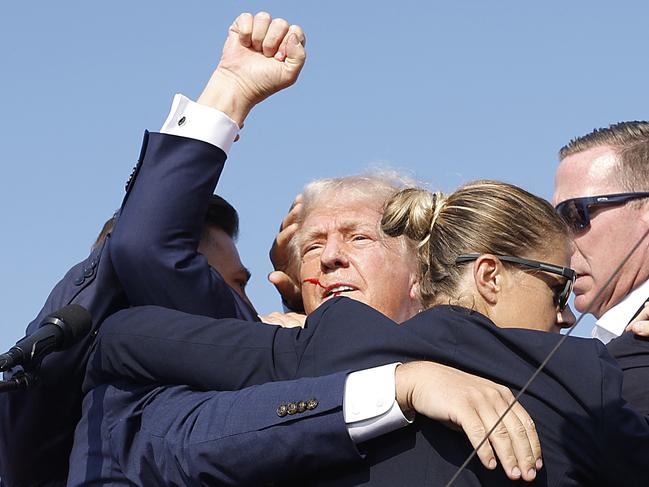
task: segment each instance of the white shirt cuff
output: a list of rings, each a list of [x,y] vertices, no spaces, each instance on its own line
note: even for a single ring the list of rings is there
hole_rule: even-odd
[[[406,419],[395,398],[396,389],[395,376],[395,370],[399,363],[395,363],[351,373],[346,379],[343,402],[343,414],[351,439],[357,444],[371,439],[406,426],[411,423],[415,416]]]
[[[180,94],[175,94],[170,112],[161,129],[161,133],[185,137],[203,141],[222,149],[227,155],[239,131],[238,125],[224,113],[212,108],[192,101]]]

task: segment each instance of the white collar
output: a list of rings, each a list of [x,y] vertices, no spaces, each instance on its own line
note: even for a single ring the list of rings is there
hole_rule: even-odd
[[[597,327],[605,331],[604,336],[611,335],[609,340],[622,334],[628,324],[645,301],[649,296],[649,280],[648,280],[628,294],[623,300],[604,313],[596,322],[596,327],[593,331],[593,337],[601,338],[602,334],[598,333]]]

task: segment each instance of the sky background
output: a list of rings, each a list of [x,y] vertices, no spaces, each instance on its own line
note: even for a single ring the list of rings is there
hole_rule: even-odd
[[[144,129],[160,130],[176,91],[196,99],[218,61],[228,25],[240,12],[265,10],[302,26],[307,36],[308,61],[297,84],[256,108],[246,121],[241,140],[233,147],[217,191],[237,207],[241,217],[240,253],[253,274],[248,293],[261,313],[280,309],[280,300],[265,276],[272,270],[266,254],[281,220],[296,193],[311,179],[357,173],[382,163],[406,171],[437,189],[448,191],[478,177],[509,181],[547,198],[551,197],[557,150],[571,138],[616,121],[647,118],[647,61],[649,2],[519,1],[392,2],[333,0],[327,2],[143,1],[4,2],[0,22],[2,176],[0,180],[0,271],[2,276],[0,346],[3,352],[19,339],[55,284],[72,265],[85,258],[104,220],[120,205],[126,180],[137,158]],[[576,330],[586,336],[593,322],[590,318]]]

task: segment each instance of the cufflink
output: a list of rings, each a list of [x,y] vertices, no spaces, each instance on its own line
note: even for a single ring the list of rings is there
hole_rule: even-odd
[[[178,120],[178,126],[182,126],[184,125],[186,121],[186,117],[184,116],[182,117]]]

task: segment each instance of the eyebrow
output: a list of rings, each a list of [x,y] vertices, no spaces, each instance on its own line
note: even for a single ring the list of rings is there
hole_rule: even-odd
[[[361,230],[375,232],[380,235],[380,228],[378,224],[376,226],[365,221],[349,220],[341,222],[337,229],[344,233],[348,233]],[[301,246],[306,241],[318,238],[326,233],[326,230],[319,228],[303,228],[298,238],[298,245]]]

